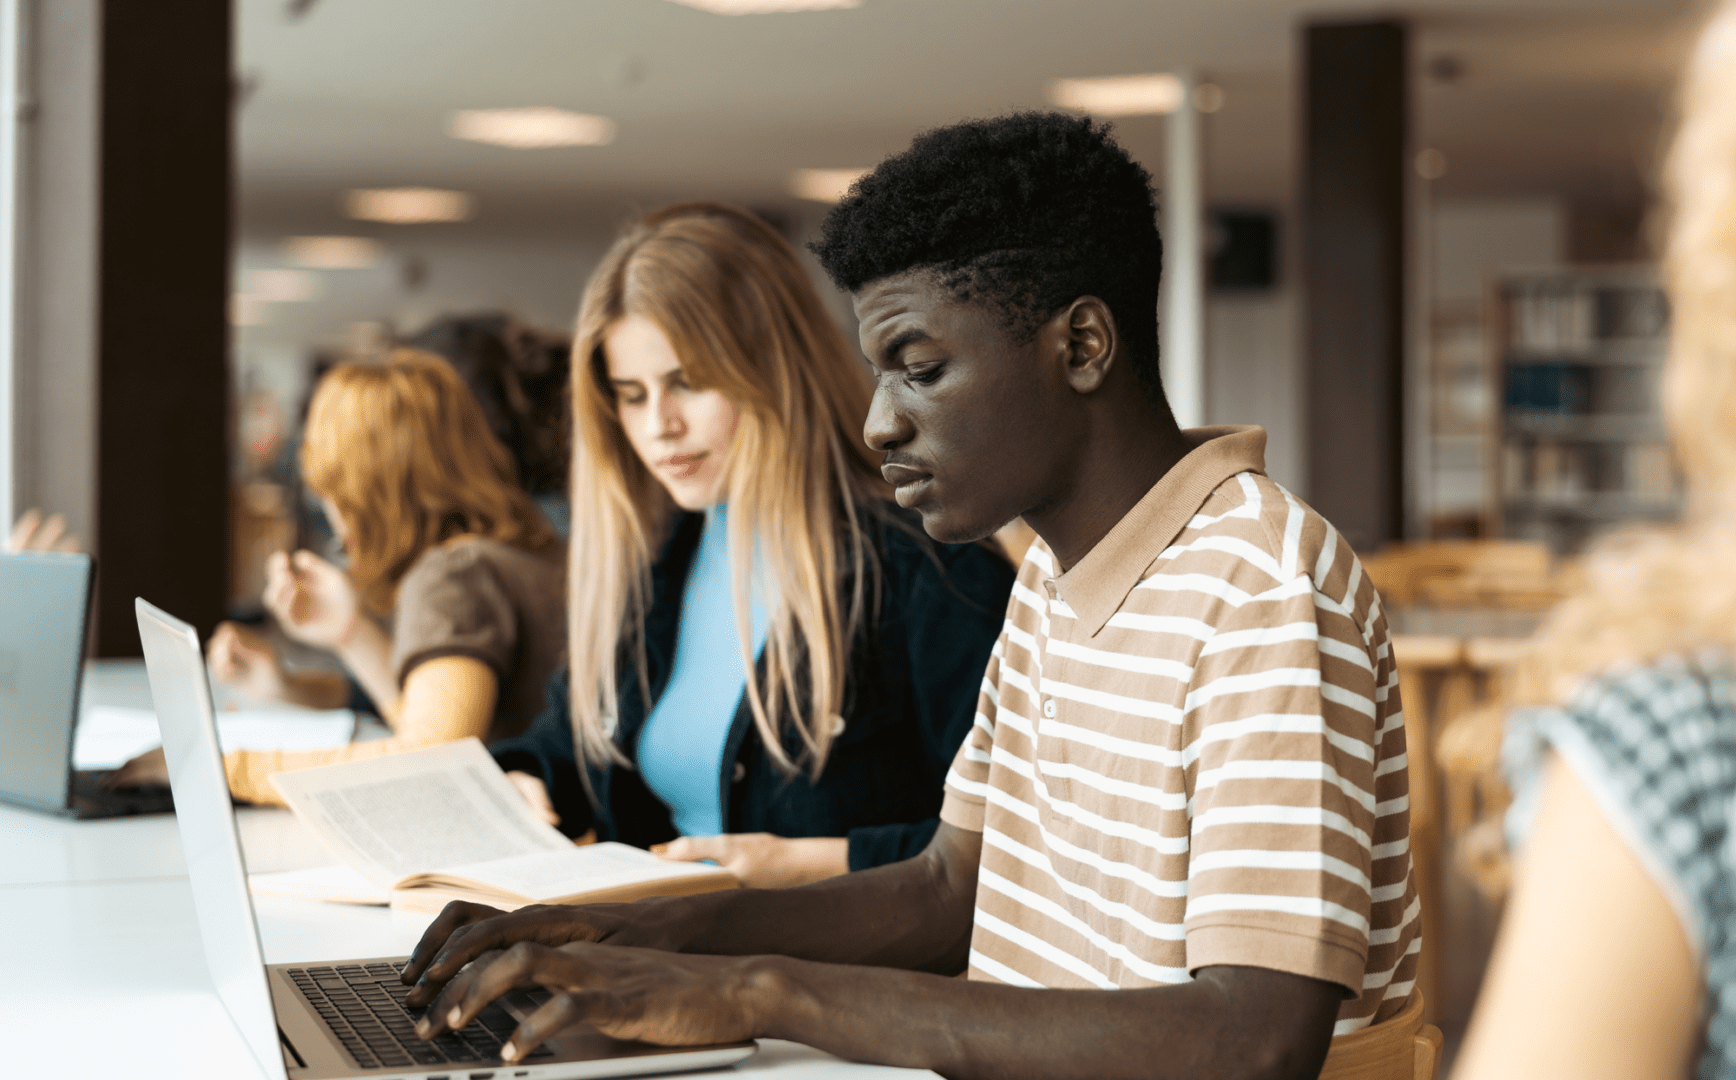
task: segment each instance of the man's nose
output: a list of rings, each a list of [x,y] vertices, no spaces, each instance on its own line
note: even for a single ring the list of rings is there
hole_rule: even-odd
[[[887,452],[909,441],[912,431],[909,420],[896,406],[884,387],[876,386],[864,425],[864,438],[871,449],[877,452]]]

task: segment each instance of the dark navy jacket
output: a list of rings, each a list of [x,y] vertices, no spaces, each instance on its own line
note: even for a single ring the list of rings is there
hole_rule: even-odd
[[[785,837],[843,836],[848,838],[851,870],[894,862],[918,854],[936,831],[947,769],[970,727],[987,662],[1002,625],[1015,571],[1001,555],[983,545],[942,545],[927,538],[914,517],[890,505],[862,517],[880,568],[879,606],[855,635],[841,716],[845,722],[817,782],[779,769],[763,744],[743,693],[726,742],[718,788],[726,832],[766,832]],[[670,811],[629,767],[588,765],[595,805],[588,799],[578,776],[569,711],[568,675],[562,669],[548,682],[546,707],[526,734],[489,747],[501,767],[539,776],[547,786],[563,832],[575,837],[594,827],[599,838],[647,847],[676,837]],[[644,628],[651,703],[664,691],[671,668],[687,572],[702,532],[703,516],[683,514],[652,571],[652,600]],[[623,652],[615,742],[631,760],[649,711],[633,663]],[[801,746],[791,734],[786,749],[796,761]]]

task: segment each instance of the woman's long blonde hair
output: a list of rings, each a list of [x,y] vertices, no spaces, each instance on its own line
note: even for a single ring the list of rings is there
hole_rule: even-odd
[[[1585,587],[1553,611],[1511,679],[1511,704],[1562,704],[1581,681],[1609,669],[1715,645],[1736,652],[1736,3],[1726,2],[1712,18],[1699,41],[1682,84],[1679,125],[1663,171],[1670,223],[1663,270],[1673,309],[1671,344],[1663,382],[1663,406],[1674,453],[1688,485],[1683,521],[1674,526],[1627,529],[1595,547],[1585,561]]]
[[[745,693],[767,750],[782,767],[819,776],[837,731],[852,639],[873,602],[874,563],[858,509],[884,498],[884,488],[861,435],[871,388],[789,244],[755,215],[725,205],[698,203],[665,208],[630,230],[608,251],[586,287],[574,340],[573,528],[570,575],[571,704],[577,745],[593,761],[626,761],[612,741],[621,659],[629,657],[648,696],[642,626],[651,601],[651,566],[670,524],[673,503],[627,440],[609,380],[604,345],[607,332],[625,316],[644,316],[667,336],[692,387],[718,390],[737,407],[739,416],[725,467],[731,578],[744,666],[753,673],[750,597],[756,561],[777,602],[764,643],[764,681],[749,677]],[[793,756],[785,746],[786,733],[801,743]]]
[[[321,379],[310,404],[300,455],[302,475],[309,488],[333,504],[342,518],[351,579],[368,605],[381,613],[393,609],[397,585],[423,551],[465,533],[490,538],[538,552],[559,542],[532,499],[517,485],[511,456],[490,431],[479,402],[450,365],[434,355],[400,347],[378,362],[351,361],[335,366]]]

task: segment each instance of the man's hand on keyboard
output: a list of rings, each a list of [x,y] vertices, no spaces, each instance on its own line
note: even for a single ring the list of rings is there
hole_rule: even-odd
[[[565,1028],[584,1023],[616,1038],[641,1040],[661,1045],[698,1045],[747,1039],[756,1035],[753,1002],[760,986],[774,979],[759,958],[684,955],[653,949],[606,946],[580,942],[557,947],[522,941],[500,953],[482,958],[451,980],[416,1027],[417,1034],[427,1040],[468,1023],[493,1001],[511,990],[545,989],[553,996],[523,1021],[499,1053],[505,1061],[519,1060]]]

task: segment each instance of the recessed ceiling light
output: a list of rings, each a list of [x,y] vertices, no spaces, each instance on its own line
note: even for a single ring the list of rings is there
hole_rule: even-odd
[[[558,147],[606,145],[613,140],[616,130],[615,122],[605,117],[550,107],[513,108],[460,110],[452,114],[449,126],[450,134],[456,138],[519,149],[537,149]]]
[[[674,0],[679,4],[718,15],[746,15],[846,9],[860,7],[862,0]]]
[[[314,269],[355,269],[372,267],[380,260],[380,244],[371,238],[348,236],[296,236],[286,238],[283,245],[284,258],[290,265]]]
[[[322,293],[320,276],[308,270],[296,269],[270,268],[245,271],[242,275],[244,286],[244,293],[264,302],[303,302],[315,299]]]
[[[1104,116],[1123,116],[1165,114],[1175,111],[1184,100],[1185,90],[1179,77],[1168,73],[1147,74],[1091,78],[1060,79],[1051,84],[1051,99],[1056,105]]]
[[[855,181],[868,172],[868,168],[845,168],[841,169],[799,169],[791,174],[789,186],[791,192],[801,198],[820,202],[835,203],[840,202]]]
[[[351,218],[397,224],[465,221],[474,212],[474,199],[469,193],[431,188],[408,187],[383,189],[357,189],[347,192],[344,208]]]

